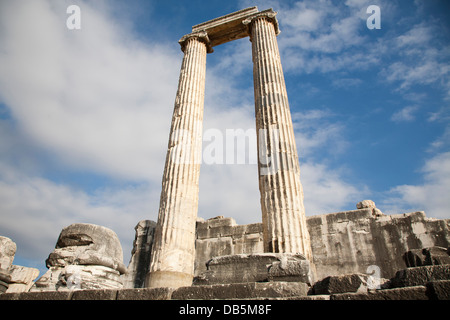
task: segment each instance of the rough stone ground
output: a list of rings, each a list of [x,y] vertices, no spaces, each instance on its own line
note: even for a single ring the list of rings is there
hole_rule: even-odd
[[[0,300],[210,300],[219,299],[230,300],[234,299],[243,300],[450,300],[450,264],[408,268],[397,272],[394,278],[386,280],[380,285],[380,289],[371,289],[367,287],[367,279],[358,274],[331,277],[317,282],[312,288],[301,282],[257,282],[203,285],[176,288],[150,288],[111,290],[112,289],[94,290],[57,291],[12,293],[7,293],[0,295]]]

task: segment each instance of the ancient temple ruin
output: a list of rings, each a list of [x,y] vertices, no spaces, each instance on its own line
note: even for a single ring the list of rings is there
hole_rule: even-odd
[[[89,224],[75,223],[63,229],[46,262],[49,271],[36,280],[39,270],[12,265],[16,246],[11,239],[0,237],[0,300],[98,299],[117,300],[242,299],[355,300],[450,299],[450,219],[428,218],[422,211],[385,216],[370,199],[358,202],[355,210],[318,215],[305,215],[299,164],[288,100],[276,37],[280,33],[275,11],[271,9],[260,11],[254,6],[193,26],[192,31],[179,40],[184,55],[181,67],[163,176],[158,221],[143,220],[137,223],[131,258],[127,268],[123,263],[123,253],[117,235],[108,228]],[[215,46],[246,37],[250,38],[252,53],[256,126],[258,142],[258,167],[262,222],[238,226],[233,218],[220,216],[206,220],[197,217],[206,65],[206,58]]]
[[[202,127],[205,83],[206,55],[213,52],[213,47],[236,39],[249,36],[252,44],[252,52],[256,122],[256,128],[258,135],[258,167],[263,227],[264,251],[275,253],[301,253],[309,261],[312,257],[309,236],[306,226],[302,186],[300,180],[300,170],[288,100],[276,37],[279,31],[276,13],[271,9],[259,11],[255,6],[192,27],[192,33],[183,36],[179,42],[184,53],[174,110],[162,186],[159,214],[152,254],[152,259],[148,282],[149,287],[171,286],[175,287],[191,285],[194,273],[195,245],[195,223],[197,218],[200,168],[200,160],[202,149]]]

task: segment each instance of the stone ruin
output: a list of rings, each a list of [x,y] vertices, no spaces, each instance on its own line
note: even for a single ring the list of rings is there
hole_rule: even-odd
[[[179,40],[184,55],[181,67],[163,176],[158,222],[145,220],[138,223],[131,259],[127,269],[123,263],[122,247],[115,233],[105,227],[76,223],[63,229],[54,250],[45,262],[49,270],[33,284],[29,279],[38,275],[16,278],[11,263],[16,247],[10,239],[1,237],[0,280],[1,300],[34,299],[62,299],[67,300],[90,299],[125,300],[160,299],[245,299],[354,300],[450,299],[449,219],[441,220],[426,217],[424,211],[385,216],[371,200],[360,201],[355,210],[306,217],[297,151],[286,88],[278,49],[277,36],[280,32],[276,14],[272,9],[259,11],[255,6],[193,26],[192,31]],[[261,201],[262,223],[237,225],[233,218],[217,217],[205,221],[197,217],[206,62],[206,57],[217,45],[246,37],[250,38],[252,50],[258,157],[259,186]]]
[[[61,231],[54,250],[49,256],[46,261],[46,265],[49,270],[32,286],[31,291],[56,291],[80,289],[121,289],[123,285],[120,275],[126,273],[126,268],[123,262],[123,254],[120,242],[116,234],[110,229],[92,224],[76,223],[65,228]]]
[[[0,293],[17,293],[29,291],[33,284],[33,281],[38,277],[39,273],[38,269],[21,266],[13,265],[13,262],[16,250],[16,244],[10,239],[6,237],[0,236]]]
[[[158,223],[148,220],[141,221],[136,225],[132,253],[127,269],[122,262],[122,249],[117,237],[113,231],[104,227],[88,224],[73,224],[63,229],[57,241],[56,247],[46,261],[49,271],[33,283],[39,272],[37,269],[11,266],[16,247],[10,239],[1,236],[0,275],[0,287],[5,294],[0,295],[0,300],[19,299],[115,299],[119,300],[164,299],[288,299],[311,300],[450,300],[450,258],[449,254],[450,234],[449,229],[450,219],[427,218],[424,212],[384,215],[371,200],[358,202],[356,210],[305,217],[310,235],[314,269],[310,268],[309,261],[301,254],[264,253],[262,223],[238,225],[233,218],[220,216],[206,220],[199,218],[196,223],[195,256],[195,267],[192,285],[176,288],[170,287],[146,288],[146,277],[149,273],[154,234]],[[15,269],[26,269],[28,276],[22,271],[22,278],[10,276]]]

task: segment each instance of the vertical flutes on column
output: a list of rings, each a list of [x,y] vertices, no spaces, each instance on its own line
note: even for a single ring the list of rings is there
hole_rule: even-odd
[[[252,44],[253,68],[255,102],[256,124],[258,139],[258,159],[259,183],[263,221],[264,251],[269,252],[292,253],[301,253],[312,262],[312,257],[310,241],[306,223],[305,211],[303,203],[303,191],[300,179],[300,170],[292,122],[284,78],[276,36],[279,32],[275,11],[256,15],[243,22],[248,25]]]
[[[194,272],[195,250],[195,232],[198,207],[199,180],[202,146],[202,129],[205,83],[206,61],[206,54],[211,51],[206,33],[202,32],[184,36],[179,42],[184,53],[180,74],[177,94],[175,102],[165,167],[162,182],[162,188],[158,218],[152,250],[150,270],[146,282],[147,287],[178,287],[191,285]]]

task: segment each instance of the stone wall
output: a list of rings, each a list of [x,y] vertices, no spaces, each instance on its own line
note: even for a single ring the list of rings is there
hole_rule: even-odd
[[[378,209],[369,208],[307,217],[307,224],[310,235],[317,280],[332,275],[337,275],[357,273],[366,273],[369,266],[379,266],[382,278],[391,278],[397,270],[407,268],[403,256],[408,250],[435,246],[448,247],[450,243],[449,219],[442,220],[426,217],[424,212],[418,212],[390,215],[383,215]],[[206,270],[206,262],[214,256],[247,253],[263,253],[262,232],[262,225],[258,223],[246,225],[237,225],[233,218],[217,217],[209,220],[197,222],[197,229],[195,274],[197,275]]]
[[[444,250],[450,246],[449,219],[427,218],[424,212],[418,212],[390,215],[385,215],[373,206],[357,206],[361,209],[307,217],[307,224],[310,236],[316,274],[315,281],[331,276],[338,276],[348,274],[367,274],[374,270],[379,270],[379,277],[388,279],[393,277],[397,271],[408,267],[421,266],[427,258],[427,253],[416,249],[440,247]],[[151,248],[155,223],[147,219],[138,223],[131,260],[125,273],[125,266],[121,265],[121,252],[112,260],[115,254],[104,254],[93,247],[99,233],[93,231],[90,238],[85,231],[68,237],[68,247],[61,244],[51,253],[47,262],[50,274],[55,268],[64,269],[78,267],[98,267],[112,266],[122,274],[119,288],[136,288],[142,288],[145,283],[145,277],[149,269]],[[206,271],[206,263],[214,257],[229,255],[263,253],[262,223],[238,225],[233,218],[220,216],[209,220],[198,219],[196,230],[196,245],[195,277]],[[59,274],[51,277],[45,275],[38,280],[30,290],[33,279],[37,277],[33,270],[24,274],[23,268],[15,270],[11,265],[15,247],[11,251],[5,241],[10,240],[3,237],[3,250],[0,255],[2,292],[16,292],[56,290],[56,282],[62,279]],[[114,245],[105,246],[121,249],[117,238]],[[91,259],[87,266],[80,265],[87,259]],[[55,278],[49,287],[47,278]],[[102,289],[109,289],[102,280]],[[105,236],[97,241],[106,241]],[[73,258],[77,262],[72,265]]]
[[[438,246],[447,248],[450,244],[449,219],[444,220],[427,218],[424,212],[418,212],[390,215],[374,215],[371,208],[308,217],[307,222],[311,237],[312,248],[318,279],[332,275],[356,273],[366,273],[368,267],[374,265],[379,266],[382,278],[391,278],[397,270],[404,269],[406,265],[403,257],[405,253],[411,249],[418,249],[426,247]]]
[[[262,224],[258,223],[245,225],[237,225],[233,218],[226,218],[221,216],[203,221],[197,221],[196,253],[195,268],[195,276],[206,270],[206,262],[215,256],[219,256],[246,253],[263,253],[263,247]]]

